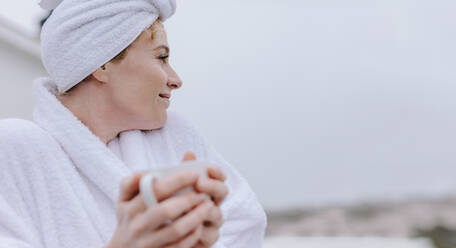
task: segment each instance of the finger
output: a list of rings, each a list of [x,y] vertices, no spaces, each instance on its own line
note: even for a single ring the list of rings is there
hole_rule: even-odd
[[[149,208],[143,213],[139,215],[134,221],[134,225],[136,226],[139,233],[148,230],[154,230],[158,228],[167,222],[167,221],[175,219],[182,215],[191,210],[206,199],[206,196],[203,194],[197,194],[193,192],[188,193],[183,195],[173,197],[166,200],[157,205],[155,205]]]
[[[193,247],[197,244],[200,239],[202,234],[203,227],[201,224],[200,226],[184,238],[179,241],[177,243],[170,245],[164,247],[169,248]]]
[[[136,172],[132,176],[126,177],[121,181],[120,186],[120,190],[118,198],[118,202],[123,202],[131,200],[138,192],[139,190],[139,183],[141,176],[141,174]]]
[[[226,179],[226,175],[225,174],[219,166],[212,165],[207,168],[207,171],[210,178],[222,181],[223,183]]]
[[[139,213],[142,213],[146,211],[148,207],[147,207],[143,198],[142,194],[137,194],[135,197],[128,202],[127,202],[125,207],[127,210],[129,216],[132,217]]]
[[[183,158],[182,162],[190,161],[195,160],[196,160],[196,155],[192,152],[188,151],[190,152],[186,152]]]
[[[217,205],[219,205],[225,198],[228,193],[228,189],[226,185],[222,182],[217,180],[200,177],[197,182],[196,187],[196,188],[198,192],[205,193],[211,196],[216,204]]]
[[[205,246],[200,240],[197,244],[192,247],[193,248],[207,248],[207,246]]]
[[[204,227],[202,231],[202,234],[200,240],[204,247],[211,247],[219,238],[219,229],[215,227]]]
[[[139,212],[143,212],[147,209],[147,205],[145,203],[143,196],[138,191],[137,193],[131,200],[130,198],[126,205],[127,211],[130,213],[135,214]],[[144,170],[140,171],[135,172],[135,174],[139,174],[136,176],[140,177],[138,183],[140,184],[141,177],[149,172],[150,171]]]
[[[167,244],[173,242],[175,242],[183,237],[187,235],[193,230],[203,223],[204,219],[207,219],[207,214],[213,205],[213,203],[209,201],[201,204],[193,210],[189,212],[185,215],[176,220],[171,224],[166,226],[158,231],[156,237],[157,237],[156,244]]]
[[[223,216],[221,211],[219,207],[215,206],[209,211],[208,216],[205,222],[205,226],[210,226],[214,227],[219,228],[223,225]]]
[[[158,180],[154,180],[154,193],[156,198],[158,202],[169,197],[173,195],[180,190],[185,188],[191,186],[195,185],[199,177],[198,172],[189,170],[184,170],[178,172],[175,174],[165,178]]]

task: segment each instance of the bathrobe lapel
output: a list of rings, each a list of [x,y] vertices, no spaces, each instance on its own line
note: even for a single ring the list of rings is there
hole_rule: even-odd
[[[55,97],[57,90],[48,78],[42,78],[35,82],[34,86],[37,100],[34,115],[34,119],[37,124],[47,131],[58,141],[62,148],[70,158],[78,171],[83,174],[106,195],[114,204],[117,199],[119,191],[119,186],[122,178],[131,174],[131,169],[117,157],[112,152],[100,139],[96,136],[70,111]]]

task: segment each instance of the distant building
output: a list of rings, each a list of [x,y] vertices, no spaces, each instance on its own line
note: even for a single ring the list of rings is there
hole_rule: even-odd
[[[432,248],[434,247],[430,240],[421,238],[417,239],[394,237],[396,238],[388,237],[390,238],[382,237],[308,237],[278,236],[276,237],[269,237],[265,239],[264,248],[280,248],[284,247],[289,248],[346,248],[360,247],[379,248]]]
[[[40,48],[39,37],[32,37],[23,32],[17,27],[6,19],[0,17],[0,118],[22,118],[29,119],[32,117],[32,113],[34,102],[34,98],[32,90],[32,82],[34,78],[47,75],[40,58]]]

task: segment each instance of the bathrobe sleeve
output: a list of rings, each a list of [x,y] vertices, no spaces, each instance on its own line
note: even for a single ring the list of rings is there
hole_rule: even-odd
[[[213,147],[209,145],[204,137],[200,136],[204,143],[206,160],[222,167],[227,176],[227,185],[229,189],[229,193],[221,207],[225,222],[220,231],[220,239],[214,247],[262,247],[264,232],[266,225],[266,215],[256,196],[244,178],[239,174],[237,170],[226,161]]]
[[[24,122],[19,120],[2,120],[0,123],[0,167],[1,171],[0,176],[0,248],[34,248],[43,247],[36,227],[32,220],[30,208],[24,199],[24,195],[27,191],[19,182],[18,177],[25,178],[27,174],[25,163],[22,159],[27,151],[27,139],[26,141],[27,132],[21,128]]]
[[[26,223],[24,218],[17,213],[11,204],[8,204],[7,200],[2,196],[0,196],[0,248],[30,248],[43,247],[38,244],[34,242],[33,232],[30,232],[30,227]]]
[[[229,194],[221,206],[222,213],[224,219],[224,223],[220,231],[220,236],[219,241],[213,246],[217,248],[233,247],[240,248],[253,248],[262,247],[263,238],[266,225],[266,215],[255,194],[244,177],[210,145],[207,139],[189,119],[182,116],[180,122],[184,122],[186,126],[186,133],[192,136],[194,151],[198,159],[205,160],[217,165],[223,169],[227,176],[226,182],[229,190]]]

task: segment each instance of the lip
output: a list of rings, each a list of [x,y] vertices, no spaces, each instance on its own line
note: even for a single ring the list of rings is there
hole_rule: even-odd
[[[170,99],[164,96],[160,96],[160,100],[164,102],[166,106],[166,108],[170,106]]]
[[[162,98],[170,99],[171,97],[171,95],[167,93],[162,93],[158,95]]]

